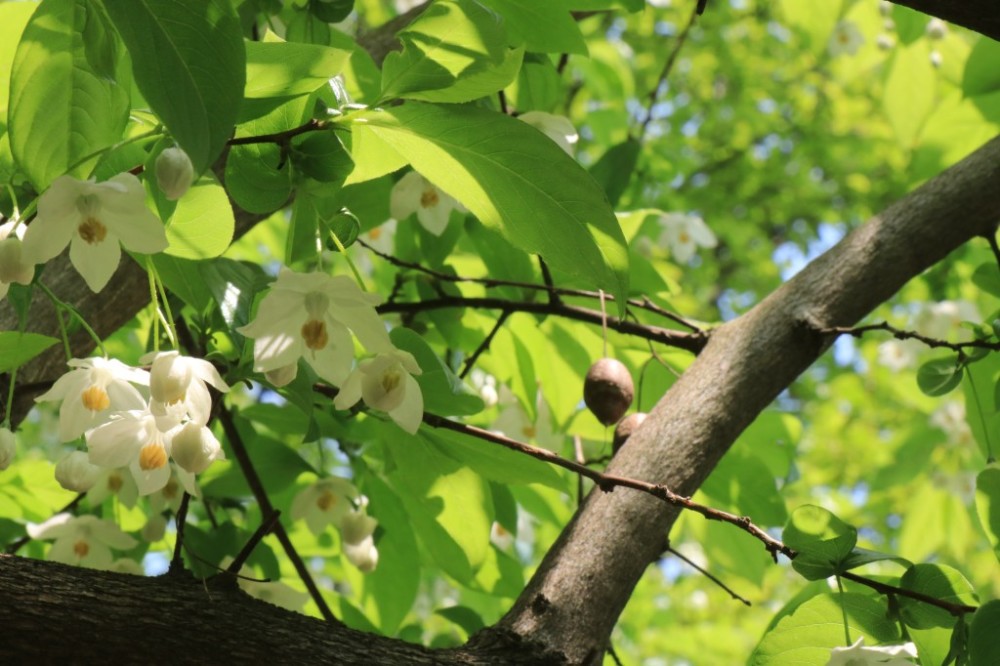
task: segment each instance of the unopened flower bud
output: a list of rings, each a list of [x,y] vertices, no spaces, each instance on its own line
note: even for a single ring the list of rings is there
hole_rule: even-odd
[[[377,549],[374,544],[373,540],[370,536],[357,545],[344,544],[343,552],[349,561],[363,573],[371,573],[377,566],[379,557]]]
[[[155,166],[157,183],[168,200],[176,200],[183,196],[191,186],[194,176],[193,166],[187,154],[180,147],[171,147],[162,151],[156,160]]]
[[[153,399],[167,405],[173,404],[184,399],[188,387],[191,382],[193,374],[190,364],[186,363],[186,359],[175,353],[160,353],[153,361],[150,372],[150,394]]]
[[[98,466],[91,464],[87,454],[82,451],[73,451],[61,458],[55,468],[55,477],[60,486],[67,490],[80,493],[89,491],[104,471]]]
[[[352,511],[343,517],[340,526],[342,538],[345,544],[358,545],[373,534],[377,525],[377,520],[360,511]]]
[[[215,460],[224,456],[219,442],[208,428],[192,422],[187,424],[173,437],[171,447],[171,455],[175,462],[184,470],[196,474],[202,472]]]
[[[15,454],[16,445],[15,440],[15,434],[9,429],[4,427],[0,429],[0,471],[7,469],[12,461]]]

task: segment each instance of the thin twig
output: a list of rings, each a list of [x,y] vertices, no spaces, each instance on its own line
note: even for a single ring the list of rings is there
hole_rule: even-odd
[[[734,599],[741,602],[748,607],[752,606],[751,602],[734,591],[718,578],[683,554],[672,547],[668,545],[667,551],[674,555],[689,565],[725,591]]]
[[[884,331],[892,334],[894,338],[901,340],[912,339],[916,340],[931,348],[946,348],[962,354],[966,349],[974,348],[1000,351],[1000,342],[992,342],[985,340],[977,340],[954,343],[929,337],[916,332],[897,328],[884,321],[878,323],[854,327],[838,327],[816,328],[817,332],[828,335],[849,335],[853,337],[860,338],[866,333],[874,331]]]
[[[977,607],[952,603],[914,591],[880,582],[847,571],[840,573],[841,577],[866,586],[883,594],[903,596],[946,610],[954,616],[959,616],[977,611]]]
[[[233,138],[228,140],[227,144],[231,146],[264,143],[270,143],[283,144],[292,138],[301,134],[326,129],[326,125],[322,122],[317,120],[311,120],[306,123],[297,127],[275,133],[260,135]]]
[[[243,565],[256,547],[265,536],[272,531],[280,516],[280,511],[276,510],[265,519],[237,555],[227,568],[228,573],[237,574]]]
[[[677,38],[664,64],[656,83],[647,95],[647,113],[640,126],[639,134],[640,138],[644,135],[653,116],[653,107],[656,102],[660,89],[668,77],[699,13],[700,4],[693,8],[689,20]]]
[[[480,355],[488,349],[493,339],[510,315],[510,311],[503,310],[489,333],[475,350],[464,362],[463,368],[459,374],[459,378],[463,379],[467,376],[474,366]]]
[[[169,573],[176,573],[184,570],[184,566],[182,554],[182,546],[184,539],[184,533],[191,495],[185,491],[183,492],[181,501],[175,516],[176,532],[176,538],[174,552],[168,570]]]

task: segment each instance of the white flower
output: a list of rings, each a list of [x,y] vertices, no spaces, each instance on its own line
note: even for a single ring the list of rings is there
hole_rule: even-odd
[[[356,567],[364,573],[369,573],[376,568],[378,561],[378,551],[374,544],[373,534],[377,526],[377,520],[367,515],[366,509],[368,502],[367,497],[362,496],[357,500],[358,508],[349,512],[341,519],[340,528],[343,552],[349,561]]]
[[[879,363],[896,373],[913,367],[917,361],[918,355],[924,345],[915,340],[900,340],[892,339],[880,344],[877,351]]]
[[[170,478],[171,469],[168,463],[170,454],[170,439],[181,426],[177,426],[165,433],[159,430],[156,416],[147,409],[122,412],[117,418],[86,433],[90,462],[108,468],[116,468],[128,466],[136,483],[140,495],[147,495],[163,488]]]
[[[167,199],[173,201],[182,197],[188,190],[193,182],[194,174],[193,166],[186,152],[177,146],[163,150],[157,158],[155,164],[156,179],[159,187]]]
[[[27,524],[27,532],[32,538],[43,540],[55,540],[48,554],[48,559],[63,563],[94,568],[105,569],[111,566],[113,559],[110,549],[125,550],[135,547],[138,541],[126,534],[114,523],[89,515],[74,517],[67,513],[60,513],[41,524]]]
[[[171,442],[171,455],[174,460],[182,469],[193,474],[202,473],[213,461],[225,458],[220,444],[209,428],[194,422],[189,422],[180,428],[173,436]]]
[[[161,514],[156,514],[149,517],[141,531],[141,538],[148,543],[154,543],[160,541],[164,537],[168,520]]]
[[[255,370],[262,372],[281,371],[281,380],[294,378],[294,364],[303,356],[321,378],[338,386],[348,377],[354,356],[354,349],[349,330],[353,331],[367,350],[375,352],[393,348],[384,325],[374,308],[380,297],[362,291],[355,281],[345,276],[332,276],[322,273],[298,273],[283,268],[269,292],[261,301],[255,320],[238,330],[246,336],[254,339]]]
[[[129,509],[134,507],[139,494],[137,486],[130,472],[126,469],[110,469],[104,471],[87,494],[87,501],[91,507],[101,505],[108,496],[115,496],[120,503]]]
[[[32,282],[34,274],[34,264],[24,259],[22,241],[24,226],[19,224],[15,229],[15,222],[8,222],[0,225],[0,299],[6,296],[10,284],[16,282],[20,284],[27,285]]]
[[[344,517],[355,509],[353,503],[358,497],[358,493],[354,486],[347,480],[335,477],[330,477],[319,480],[296,495],[291,506],[291,516],[293,520],[305,520],[308,527],[313,534],[318,535],[324,532],[331,523],[339,528]]]
[[[518,119],[538,129],[552,140],[568,155],[573,156],[573,146],[577,143],[579,136],[574,126],[568,118],[539,111],[530,111],[517,116]]]
[[[879,49],[885,51],[891,50],[895,45],[895,39],[891,36],[881,32],[876,39],[876,44]]]
[[[121,252],[119,243],[130,251],[151,254],[167,249],[168,243],[163,225],[145,205],[145,192],[138,178],[129,173],[122,173],[105,182],[83,181],[67,176],[58,177],[39,199],[37,216],[24,234],[24,259],[33,263],[43,263],[56,256],[69,244],[71,261],[92,291],[99,292],[107,283],[118,266]]]
[[[554,451],[559,451],[563,440],[553,429],[550,409],[540,389],[536,391],[536,420],[532,421],[527,411],[517,399],[503,385],[501,396],[501,402],[504,406],[497,418],[491,426],[491,430],[499,432],[511,438],[527,442],[533,442],[539,446]]]
[[[477,368],[473,368],[470,374],[469,379],[473,387],[483,400],[487,408],[494,406],[499,402],[499,395],[497,389],[497,381],[495,377]]]
[[[211,398],[206,384],[210,384],[224,394],[229,388],[213,365],[205,360],[181,355],[176,351],[148,353],[139,360],[145,363],[151,363],[149,382],[152,411],[159,416],[168,416],[179,420],[186,416],[200,425],[206,425],[209,419],[212,405]]]
[[[0,471],[6,470],[12,462],[16,452],[16,437],[12,431],[6,427],[0,427]]]
[[[977,306],[967,301],[943,301],[922,306],[920,310],[914,317],[914,327],[917,332],[924,336],[938,340],[946,340],[952,333],[959,331],[958,339],[962,341],[971,339],[972,332],[961,328],[962,321],[980,322],[981,318]]]
[[[853,21],[841,21],[835,26],[828,45],[828,50],[831,56],[848,55],[854,55],[864,42],[864,38],[859,28]]]
[[[58,379],[49,391],[34,400],[39,401],[61,401],[58,436],[62,442],[73,441],[86,431],[107,421],[113,412],[121,410],[142,409],[146,401],[132,384],[148,385],[150,375],[144,370],[132,368],[114,359],[95,358],[73,359],[66,364],[74,368]]]
[[[387,412],[398,425],[411,434],[416,432],[423,418],[423,400],[420,388],[413,376],[422,372],[412,355],[404,351],[393,349],[361,362],[345,381],[333,403],[336,409],[348,409],[362,399],[369,407]]]
[[[404,175],[393,187],[390,194],[390,215],[400,222],[416,212],[418,221],[427,231],[436,236],[440,236],[446,229],[452,210],[466,211],[459,203],[417,172],[411,171]]]
[[[179,508],[185,492],[194,497],[201,497],[194,476],[175,463],[171,463],[171,474],[167,482],[162,488],[148,496],[150,507],[153,512],[159,513],[170,511],[176,514]]]
[[[63,457],[55,466],[55,477],[60,486],[67,490],[80,493],[89,491],[102,476],[103,470],[99,467],[90,463],[87,454],[82,451],[72,451]]]
[[[948,28],[946,23],[940,19],[935,17],[930,19],[926,26],[926,33],[928,37],[933,40],[938,40],[944,38],[947,34]]]
[[[912,642],[900,645],[869,647],[864,647],[864,637],[860,637],[855,643],[848,647],[840,647],[831,649],[831,656],[826,666],[911,666],[916,663],[911,660],[917,657],[916,647]]]
[[[686,264],[694,254],[697,247],[714,248],[717,244],[717,238],[700,217],[676,213],[668,213],[660,216],[659,223],[663,230],[659,240],[660,245],[669,246],[671,253],[678,264]]]
[[[378,552],[373,540],[372,536],[369,536],[357,544],[350,544],[345,542],[343,545],[343,551],[348,560],[357,568],[364,573],[369,573],[375,569],[378,563]]]

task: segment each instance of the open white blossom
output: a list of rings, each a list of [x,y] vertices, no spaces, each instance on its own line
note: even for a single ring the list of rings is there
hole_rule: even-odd
[[[517,116],[518,119],[538,129],[553,141],[568,155],[573,156],[573,148],[579,138],[577,131],[570,120],[566,117],[539,111],[530,111]]]
[[[40,524],[27,524],[27,532],[32,538],[40,540],[55,540],[47,555],[49,560],[80,566],[102,569],[108,569],[114,560],[110,549],[127,550],[137,546],[137,540],[125,533],[114,523],[89,515],[75,517],[67,513],[61,513]]]
[[[0,299],[5,297],[12,282],[27,285],[32,282],[34,274],[34,264],[24,259],[22,239],[25,226],[19,225],[15,228],[15,222],[8,222],[0,225]]]
[[[55,477],[60,486],[67,490],[80,493],[89,491],[101,477],[103,470],[99,467],[90,463],[87,454],[82,451],[72,451],[59,460],[55,468]]]
[[[419,375],[422,371],[412,355],[402,350],[393,349],[360,362],[344,383],[333,404],[338,410],[348,409],[362,399],[369,407],[387,412],[398,425],[411,434],[416,432],[423,418],[423,399],[421,390],[413,375]]]
[[[384,325],[374,308],[381,298],[362,291],[355,281],[345,276],[332,276],[322,273],[299,273],[283,268],[267,295],[262,299],[255,320],[238,330],[246,336],[254,339],[255,370],[266,373],[281,372],[270,377],[288,382],[295,378],[295,363],[303,356],[321,378],[337,386],[344,382],[350,372],[354,354],[350,330],[369,351],[374,353],[393,348]]]
[[[176,351],[150,353],[142,357],[141,362],[151,364],[149,377],[150,395],[150,407],[154,414],[163,417],[173,418],[179,421],[186,417],[200,425],[206,425],[209,419],[212,405],[207,383],[224,393],[230,389],[213,365],[205,360],[181,355]],[[161,422],[161,429],[168,429]]]
[[[39,401],[63,401],[60,407],[58,436],[63,443],[75,440],[87,430],[106,422],[115,411],[142,409],[147,402],[132,384],[149,385],[149,374],[144,370],[132,368],[117,360],[94,357],[85,359],[72,359],[67,363],[72,369],[57,380],[49,391],[34,400]]]
[[[658,244],[668,246],[674,258],[678,264],[686,264],[694,254],[697,247],[712,248],[716,247],[717,241],[716,237],[701,218],[697,216],[675,213],[669,213],[660,216],[658,221],[662,231]]]
[[[532,420],[527,411],[504,384],[500,393],[500,404],[504,406],[490,428],[511,438],[527,442],[532,442],[543,448],[555,451],[560,450],[563,441],[561,436],[554,431],[550,409],[540,389],[536,391],[535,406],[536,419]]]
[[[961,327],[962,321],[982,321],[979,312],[975,305],[967,301],[958,301],[944,301],[923,305],[914,318],[913,325],[916,331],[925,336],[940,340],[948,340],[955,335],[960,342],[972,339],[972,332]]]
[[[0,471],[6,470],[12,462],[16,452],[16,436],[8,427],[0,427]]]
[[[854,55],[864,43],[864,38],[858,26],[852,21],[845,20],[837,23],[830,38],[828,45],[828,50],[831,56],[848,55]]]
[[[897,340],[893,339],[881,343],[877,350],[879,363],[885,366],[894,372],[899,372],[911,368],[916,364],[919,353],[924,346],[916,340]]]
[[[167,249],[168,243],[163,225],[145,205],[145,192],[140,180],[130,173],[122,173],[105,182],[83,181],[67,176],[58,177],[39,199],[37,216],[24,234],[24,260],[34,263],[43,263],[56,256],[69,244],[71,261],[92,291],[98,292],[107,284],[119,263],[122,245],[130,251],[151,254]]]
[[[90,506],[97,506],[101,504],[110,496],[114,496],[124,506],[128,508],[134,508],[139,495],[137,486],[130,471],[124,467],[117,469],[106,469],[87,493],[87,500]]]
[[[171,455],[177,465],[186,471],[195,474],[203,472],[214,461],[225,457],[220,444],[210,429],[205,426],[195,422],[189,422],[181,427],[172,437],[171,448]]]
[[[182,426],[178,425],[164,433],[159,429],[156,416],[147,409],[121,412],[117,418],[86,433],[90,462],[108,468],[129,467],[141,495],[147,495],[162,489],[170,479],[171,469],[169,464],[171,439]]]
[[[339,528],[344,517],[354,510],[354,503],[358,497],[358,491],[349,481],[336,477],[330,477],[319,480],[296,495],[291,506],[291,516],[293,520],[304,520],[312,533],[319,536],[331,524]]]
[[[393,187],[390,194],[390,215],[400,222],[415,213],[419,222],[427,231],[436,236],[440,236],[446,229],[452,210],[466,211],[463,207],[455,200],[417,172],[411,171],[404,175]]]
[[[178,147],[171,147],[162,151],[155,161],[155,170],[157,183],[167,199],[173,201],[182,197],[189,190],[194,178],[194,170],[190,158],[184,150]]]
[[[848,647],[840,647],[831,649],[831,656],[826,666],[913,666],[916,662],[912,660],[917,657],[917,650],[913,642],[900,645],[864,647],[864,637],[860,637],[855,643]]]

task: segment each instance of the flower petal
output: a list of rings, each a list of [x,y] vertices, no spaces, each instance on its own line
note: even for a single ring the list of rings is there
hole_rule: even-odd
[[[390,215],[397,220],[404,220],[420,208],[420,201],[425,185],[425,181],[421,175],[413,170],[406,174],[393,186],[390,196]]]
[[[70,245],[70,258],[73,265],[93,292],[98,293],[104,288],[119,265],[121,252],[118,238],[109,231],[107,235],[101,242],[89,243],[81,238],[78,233],[74,233]]]
[[[422,393],[418,384],[412,376],[408,375],[405,378],[405,397],[402,403],[395,409],[389,412],[390,417],[402,428],[411,434],[415,434],[419,428],[423,415],[423,402]]]

